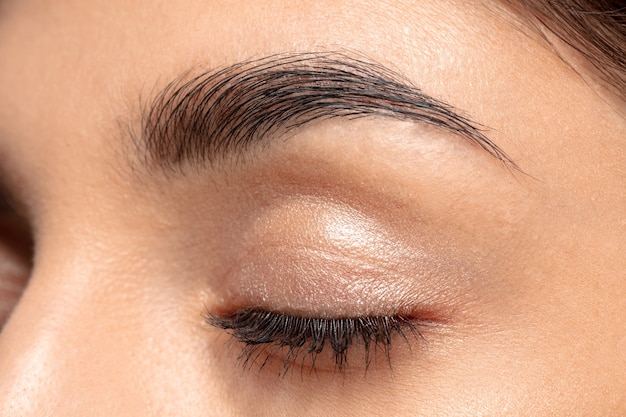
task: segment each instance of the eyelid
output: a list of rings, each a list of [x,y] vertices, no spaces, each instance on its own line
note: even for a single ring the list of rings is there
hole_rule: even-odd
[[[444,329],[459,319],[467,302],[473,302],[476,293],[471,291],[472,283],[477,277],[472,269],[465,269],[464,259],[442,244],[442,240],[416,222],[407,230],[405,218],[396,223],[387,222],[383,214],[388,207],[374,208],[326,194],[298,193],[303,190],[295,188],[283,193],[254,193],[258,199],[237,223],[241,231],[231,248],[233,255],[222,276],[215,280],[216,302],[208,306],[207,323],[230,334],[230,340],[241,343],[239,359],[245,367],[278,363],[281,369],[294,365],[294,358],[312,368],[317,361],[319,341],[312,340],[313,330],[302,331],[302,327],[355,327],[360,319],[376,324],[380,320],[390,320],[414,326],[440,326]],[[342,349],[327,348],[320,358],[326,369],[342,369]],[[378,346],[386,356],[389,344],[366,337],[370,346]],[[359,353],[367,367],[368,353],[367,348],[350,350]],[[392,332],[402,339],[402,333],[412,334],[408,326]],[[360,327],[360,348],[368,344],[362,339],[364,327]]]
[[[464,270],[449,258],[438,255],[432,250],[405,243],[393,232],[388,232],[372,218],[348,207],[317,201],[294,199],[255,215],[237,251],[237,257],[220,281],[220,291],[227,295],[219,309],[223,311],[232,311],[243,306],[257,306],[286,313],[327,317],[366,315],[384,315],[402,310],[409,312],[412,308],[424,311],[432,310],[431,317],[444,316],[443,308],[452,300],[457,300],[456,292],[465,290],[469,281]],[[435,307],[440,311],[435,315]]]

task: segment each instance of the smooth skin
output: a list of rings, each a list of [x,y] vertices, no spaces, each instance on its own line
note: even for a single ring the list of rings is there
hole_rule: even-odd
[[[0,416],[366,416],[622,416],[626,414],[626,129],[624,102],[566,47],[551,45],[500,4],[484,1],[211,1],[181,0],[164,2],[7,0],[0,3],[0,150],[3,181],[32,227],[35,253],[31,275],[0,334]],[[317,123],[254,153],[250,160],[220,170],[208,167],[180,173],[144,169],[126,127],[139,124],[141,105],[186,70],[217,68],[279,52],[348,51],[398,71],[427,93],[470,115],[521,169],[511,169],[460,138],[435,128],[384,119],[334,120]],[[414,302],[433,312],[437,325],[422,329],[423,337],[392,346],[391,369],[381,360],[365,372],[356,349],[352,371],[336,374],[328,357],[321,357],[318,372],[297,368],[281,378],[274,367],[243,369],[237,358],[241,346],[226,333],[205,323],[204,314],[243,307],[245,297],[262,299],[278,311],[291,310],[310,315],[357,314],[402,302],[405,286],[417,290]],[[360,278],[360,269],[395,278],[388,287]],[[362,298],[352,306],[335,300],[356,299],[350,291]]]

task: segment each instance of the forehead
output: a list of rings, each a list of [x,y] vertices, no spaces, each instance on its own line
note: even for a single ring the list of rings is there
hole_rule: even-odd
[[[41,83],[54,78],[54,85],[45,84],[45,90],[51,93],[61,89],[73,100],[79,95],[89,97],[89,92],[75,93],[74,84],[88,84],[93,95],[118,98],[142,88],[145,95],[156,85],[164,83],[182,71],[198,65],[210,68],[277,53],[319,50],[346,50],[358,51],[379,62],[392,64],[425,88],[438,92],[445,81],[451,91],[460,85],[466,86],[466,78],[489,77],[489,71],[502,76],[514,68],[520,71],[533,68],[532,62],[520,68],[520,62],[511,62],[511,45],[521,50],[532,43],[517,31],[504,11],[494,4],[449,1],[431,2],[376,2],[344,1],[340,2],[272,1],[247,2],[225,1],[122,2],[97,0],[86,2],[18,1],[6,3],[0,28],[2,56],[10,56],[14,65],[5,68],[3,76],[12,73],[14,83],[25,83],[38,77]],[[547,54],[538,54],[538,63]]]
[[[369,2],[347,1],[338,2],[274,1],[243,2],[197,1],[189,0],[157,3],[144,1],[132,2],[95,0],[87,2],[16,1],[5,4],[2,25],[2,46],[15,57],[21,52],[38,52],[38,60],[57,61],[55,66],[71,70],[78,63],[93,74],[105,66],[110,81],[118,81],[116,85],[152,74],[164,76],[194,64],[215,66],[279,52],[318,49],[338,49],[347,48],[362,51],[374,57],[405,61],[410,65],[419,63],[422,56],[441,61],[434,70],[441,71],[452,57],[439,51],[455,49],[455,60],[462,59],[458,55],[464,48],[469,56],[474,55],[477,41],[487,41],[493,34],[493,28],[487,31],[481,29],[490,12],[486,7],[468,2]]]

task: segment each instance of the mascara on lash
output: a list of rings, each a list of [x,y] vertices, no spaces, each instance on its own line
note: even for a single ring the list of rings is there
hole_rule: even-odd
[[[382,351],[390,367],[391,366],[389,354],[395,335],[406,341],[409,335],[423,337],[410,317],[400,315],[384,316],[368,316],[341,318],[318,318],[289,315],[258,309],[243,309],[229,315],[222,316],[207,314],[206,319],[207,323],[217,328],[225,330],[244,345],[239,358],[246,369],[257,362],[262,369],[276,353],[282,353],[282,370],[284,374],[299,357],[303,365],[308,357],[312,370],[315,370],[317,356],[326,349],[330,349],[335,370],[342,372],[348,368],[348,353],[353,346],[360,346],[365,352],[365,370],[370,366],[373,354],[378,348]]]

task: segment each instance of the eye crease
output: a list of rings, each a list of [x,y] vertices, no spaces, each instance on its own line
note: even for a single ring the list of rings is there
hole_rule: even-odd
[[[392,365],[390,355],[392,344],[397,338],[409,344],[409,337],[424,339],[419,329],[420,323],[404,315],[382,316],[369,316],[338,318],[325,318],[288,315],[257,309],[242,309],[230,315],[221,316],[206,314],[206,322],[210,325],[226,331],[237,341],[243,345],[239,359],[245,370],[257,365],[261,371],[276,356],[281,363],[280,373],[284,376],[293,365],[308,366],[311,372],[317,371],[318,357],[323,351],[329,350],[332,357],[330,366],[332,371],[342,373],[349,369],[349,352],[355,349],[362,349],[364,361],[363,365],[366,373],[377,352],[382,353],[390,369]]]

